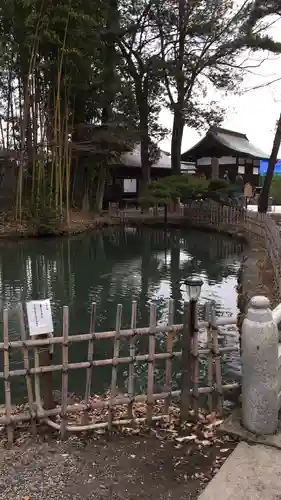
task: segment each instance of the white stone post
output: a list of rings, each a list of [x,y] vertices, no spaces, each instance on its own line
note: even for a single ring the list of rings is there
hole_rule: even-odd
[[[263,296],[256,296],[251,299],[246,319],[244,321],[242,327],[242,337],[241,341],[242,355],[242,423],[246,429],[257,434],[272,434],[276,431],[278,422],[278,396],[277,392],[278,370],[278,331],[277,326],[273,320],[272,312],[269,307],[269,300]]]

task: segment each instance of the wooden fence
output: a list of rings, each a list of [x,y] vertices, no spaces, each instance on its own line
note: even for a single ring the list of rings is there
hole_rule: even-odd
[[[0,377],[4,382],[5,404],[5,412],[0,418],[0,425],[6,426],[8,442],[12,444],[15,426],[23,422],[30,422],[32,431],[36,433],[36,423],[42,422],[59,431],[62,437],[71,432],[100,429],[112,429],[117,426],[126,426],[144,422],[151,426],[153,421],[167,419],[175,399],[180,400],[180,408],[191,409],[196,413],[198,409],[198,399],[200,395],[206,395],[210,411],[216,399],[216,408],[222,410],[223,392],[240,387],[237,383],[225,384],[221,372],[221,357],[226,353],[238,351],[240,346],[220,347],[218,341],[218,328],[223,325],[237,325],[237,316],[216,318],[212,305],[208,306],[204,321],[199,321],[198,328],[192,337],[189,327],[186,306],[181,324],[174,324],[173,300],[169,300],[167,324],[156,324],[156,304],[150,304],[150,325],[145,328],[138,328],[136,323],[137,313],[137,302],[132,302],[131,323],[130,328],[122,330],[122,305],[117,306],[115,330],[96,333],[96,304],[93,304],[90,320],[89,333],[74,335],[69,331],[69,307],[63,307],[63,331],[61,336],[26,339],[23,310],[20,304],[19,309],[21,332],[21,340],[10,341],[8,323],[8,310],[3,311],[3,340],[0,344],[0,349],[3,353],[4,367]],[[244,232],[247,236],[257,238],[265,247],[272,262],[279,289],[281,284],[280,277],[281,245],[278,228],[270,217],[228,207],[208,206],[201,204],[195,204],[184,208],[181,215],[181,223],[188,222],[194,224]],[[71,370],[85,370],[85,395],[83,400],[78,403],[70,403],[68,396],[69,374]],[[92,397],[92,382],[96,376],[95,368],[106,365],[111,367],[111,381],[109,393],[103,398]],[[25,409],[12,407],[12,387],[11,380],[18,377],[24,378],[26,386],[28,401]],[[61,404],[50,407],[46,393],[46,376],[47,378],[47,391],[52,390],[52,377],[54,373],[61,373]],[[69,347],[81,342],[88,342],[88,355],[85,361],[71,362]],[[165,390],[155,393],[155,363],[161,360],[165,362]],[[147,372],[147,387],[145,393],[137,394],[136,388],[137,364],[145,364]],[[112,340],[112,355],[106,359],[95,358],[97,343],[106,340]],[[128,365],[128,384],[126,393],[118,394],[118,369],[120,365]],[[181,387],[174,388],[172,377],[172,367],[174,359],[180,359],[183,374]],[[13,370],[10,361],[10,353],[20,349],[22,353],[23,367]],[[206,359],[208,384],[204,387],[199,385],[200,371],[200,359],[203,355]],[[138,342],[139,338],[148,338],[148,351],[145,355],[138,352]],[[207,346],[202,348],[199,343],[198,331],[203,328],[207,330]],[[62,351],[62,362],[56,364],[49,353],[49,348]],[[129,355],[122,356],[121,341],[128,344]],[[122,221],[129,224],[132,216],[122,212]],[[165,351],[158,352],[158,338],[166,346]],[[181,349],[175,351],[176,340],[180,343]],[[33,353],[34,365],[30,360],[29,353]],[[43,361],[42,353],[48,354]],[[188,371],[184,370],[188,361]],[[186,380],[187,371],[190,378]]]
[[[188,324],[187,314],[185,311],[182,324],[174,324],[174,306],[172,298],[168,305],[168,324],[156,325],[156,304],[150,304],[150,326],[145,328],[137,328],[136,322],[137,312],[137,302],[132,302],[131,327],[127,329],[122,329],[122,305],[117,306],[115,330],[99,333],[95,331],[96,304],[92,305],[89,334],[69,335],[69,314],[68,307],[63,307],[63,336],[48,337],[25,340],[9,341],[8,322],[8,311],[4,310],[3,320],[4,326],[4,340],[0,345],[0,351],[4,351],[4,370],[0,374],[0,379],[4,379],[5,405],[5,413],[0,418],[0,425],[5,425],[7,429],[8,442],[12,443],[15,426],[23,422],[30,421],[32,431],[36,433],[36,423],[40,421],[59,431],[63,438],[65,433],[106,428],[110,430],[117,426],[145,423],[150,426],[154,421],[166,419],[175,398],[183,405],[198,412],[198,396],[204,394],[208,397],[209,410],[213,409],[213,394],[217,395],[218,407],[221,411],[223,392],[238,388],[238,383],[223,384],[220,367],[220,356],[230,352],[238,351],[238,347],[219,347],[217,335],[218,325],[236,325],[236,316],[228,318],[215,318],[214,310],[207,314],[206,320],[199,322],[198,329],[207,328],[208,336],[208,345],[201,349],[198,340],[198,331],[191,339]],[[181,388],[173,389],[172,372],[173,359],[182,359],[184,351],[191,364],[191,374],[188,393],[183,401]],[[112,366],[110,390],[104,398],[92,398],[92,381],[95,376],[95,368],[108,365]],[[85,396],[83,401],[71,404],[68,399],[68,380],[70,370],[80,370],[85,369]],[[12,407],[11,380],[17,377],[24,377],[27,389],[28,403],[25,411]],[[46,391],[52,390],[52,386],[46,387],[44,376],[61,372],[61,404],[44,409],[44,401],[51,401]],[[74,363],[69,358],[69,346],[82,342],[88,342],[88,353],[87,360]],[[136,365],[141,363],[147,365],[147,389],[145,394],[136,394]],[[165,391],[156,393],[154,389],[155,363],[161,360],[165,362]],[[117,382],[118,368],[120,364],[128,366],[128,385],[126,394],[118,394]],[[95,359],[96,343],[112,339],[112,357],[105,359]],[[62,362],[58,364],[53,363],[50,356],[48,365],[45,358],[43,367],[40,362],[41,354],[51,347],[62,349]],[[208,367],[208,385],[204,387],[199,386],[200,356],[205,356]],[[23,368],[11,369],[10,362],[10,352],[21,349],[24,364]],[[148,354],[140,354],[137,349],[138,341],[140,337],[148,337]],[[120,352],[120,340],[128,343],[129,355],[121,357]],[[165,352],[157,352],[159,335],[166,346]],[[19,310],[23,339],[24,318],[21,304]],[[182,348],[175,352],[175,339],[178,339]],[[76,415],[74,425],[67,420]],[[30,361],[30,351],[34,357],[34,366]]]

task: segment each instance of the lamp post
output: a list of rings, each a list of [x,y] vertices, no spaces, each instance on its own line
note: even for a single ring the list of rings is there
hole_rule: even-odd
[[[189,320],[189,324],[190,336],[193,337],[195,332],[197,328],[197,308],[198,300],[200,296],[203,283],[203,281],[199,278],[194,277],[190,276],[192,277],[187,278],[185,282],[186,287],[189,299],[190,316]]]
[[[201,292],[203,281],[199,278],[194,277],[190,276],[192,277],[187,278],[185,282],[185,283],[187,290],[188,295],[191,302],[195,302],[199,299]]]
[[[197,311],[197,306],[201,291],[203,282],[200,278],[193,277],[189,277],[185,282],[189,299],[184,305],[183,335],[182,336],[182,368],[181,391],[180,414],[181,420],[182,422],[187,421],[190,417],[190,398],[192,389],[193,373],[192,366],[193,368],[192,357],[192,342],[194,335],[198,328]]]

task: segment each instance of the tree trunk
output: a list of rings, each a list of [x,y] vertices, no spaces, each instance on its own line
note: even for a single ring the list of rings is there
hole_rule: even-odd
[[[105,166],[101,166],[100,169],[98,177],[98,184],[96,192],[95,205],[95,210],[97,213],[101,213],[103,206],[104,193],[105,189],[107,173],[107,170]]]
[[[116,33],[118,32],[119,24],[119,17],[117,0],[110,0],[109,18],[107,24],[107,34],[105,58],[104,65],[105,69],[104,74],[104,83],[106,91],[105,100],[105,104],[102,113],[102,124],[108,127],[109,123],[113,121],[113,104],[115,100],[116,88],[116,63],[117,63],[115,42],[116,44]],[[102,209],[105,189],[107,174],[107,166],[104,162],[100,169],[98,179],[98,188],[95,205],[95,210],[99,213]],[[105,148],[109,149],[110,145],[105,143]]]
[[[141,167],[142,173],[140,191],[140,195],[143,196],[146,191],[151,179],[151,173],[149,153],[149,130],[148,123],[149,117],[148,94],[147,80],[145,79],[142,81],[136,81],[136,93],[140,123],[140,138],[141,160]]]
[[[174,113],[173,126],[172,134],[171,149],[171,159],[172,175],[180,175],[181,171],[181,149],[183,133],[184,125],[184,121],[182,117],[182,114],[180,110],[176,110]]]
[[[150,174],[149,153],[149,144],[148,131],[146,136],[144,133],[142,138],[141,136],[141,146],[140,144],[141,152],[141,162],[142,174],[140,192],[141,195],[144,195],[146,191],[151,179]]]
[[[278,155],[279,150],[281,142],[281,112],[278,121],[276,131],[273,143],[272,151],[270,157],[268,165],[268,169],[265,178],[263,188],[260,195],[258,205],[258,209],[259,213],[266,213],[268,209],[268,205],[270,192],[271,184],[273,178],[275,165],[277,161]]]
[[[180,175],[180,164],[181,148],[184,125],[184,119],[183,115],[185,92],[185,77],[183,69],[184,65],[185,44],[186,32],[186,8],[187,2],[184,0],[178,0],[178,57],[176,63],[176,77],[177,101],[174,105],[174,114],[171,149],[171,160],[172,174],[176,175]]]

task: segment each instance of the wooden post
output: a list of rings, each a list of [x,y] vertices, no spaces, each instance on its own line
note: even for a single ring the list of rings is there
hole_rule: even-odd
[[[191,302],[186,302],[184,305],[183,332],[182,335],[182,372],[181,385],[180,408],[180,414],[181,422],[187,421],[190,417],[190,402],[192,386],[192,363],[191,340],[191,323],[192,319]]]
[[[215,303],[211,302],[211,318],[212,340],[212,349],[214,357],[215,373],[216,385],[218,400],[217,404],[219,413],[222,414],[223,412],[223,394],[222,383],[221,362],[219,348],[218,338],[218,334],[216,324],[216,318]]]
[[[8,309],[4,309],[3,314],[3,329],[4,351],[4,383],[5,399],[5,403],[7,423],[7,432],[8,446],[11,446],[13,442],[14,432],[11,418],[12,414],[11,388],[10,378],[10,374],[9,347],[8,319]]]
[[[211,316],[212,304],[208,301],[205,306],[205,320],[208,321],[207,334],[208,357],[208,387],[209,387],[211,391],[208,395],[208,406],[210,413],[213,409],[213,354],[213,350],[212,327],[212,323]]]
[[[164,207],[164,224],[166,228],[167,225],[168,216],[167,218],[168,207],[167,204],[165,204]]]
[[[150,306],[150,326],[151,332],[149,336],[149,341],[148,364],[148,370],[147,393],[147,424],[150,425],[152,424],[153,417],[153,413],[154,395],[153,397],[154,389],[154,379],[155,357],[154,359],[155,353],[155,343],[156,345],[154,328],[157,324],[156,311],[156,304],[152,303]]]
[[[191,361],[192,369],[192,373],[193,393],[192,391],[194,413],[196,418],[198,417],[199,407],[199,365],[198,342],[198,329],[197,306],[197,301],[193,300],[191,303],[191,323],[190,327],[191,341],[192,354]]]
[[[88,357],[89,367],[87,368],[86,379],[85,398],[85,402],[87,409],[83,414],[82,421],[84,426],[89,423],[89,400],[91,395],[92,377],[93,367],[94,345],[95,331],[96,309],[96,303],[92,303],[91,313],[90,320],[90,328],[89,332],[91,335],[88,345]]]
[[[113,339],[113,359],[112,366],[111,387],[108,412],[108,430],[112,431],[112,424],[114,417],[114,406],[112,402],[116,396],[117,392],[117,381],[118,361],[120,349],[120,333],[122,318],[122,308],[123,308],[122,304],[117,304],[116,321],[116,327],[115,336]]]
[[[56,407],[54,402],[52,389],[53,387],[52,376],[52,372],[48,372],[40,374],[40,388],[41,396],[44,409],[52,409]],[[39,366],[50,366],[52,363],[52,355],[48,347],[43,347],[45,348],[40,349],[38,355],[39,353]],[[46,335],[40,335],[40,339],[47,338],[49,337]]]
[[[172,356],[166,359],[165,382],[166,390],[171,392],[172,388]],[[173,326],[174,312],[174,300],[169,298],[168,309],[168,324]],[[167,335],[167,353],[172,355],[173,349],[173,345],[174,335],[172,331],[169,331]],[[171,399],[170,395],[164,402],[164,413],[168,415]]]
[[[25,344],[23,347],[23,351],[24,367],[26,371],[26,383],[30,416],[31,414],[31,425],[32,433],[35,437],[36,433],[36,421],[35,417],[36,417],[34,409],[34,401],[32,383],[32,379],[30,375],[30,369],[28,351],[28,349]],[[23,310],[22,303],[19,303],[18,308],[19,319],[20,327],[21,338],[24,342],[27,340],[27,336],[25,328]]]
[[[62,374],[62,390],[61,413],[61,424],[60,428],[61,438],[65,439],[66,435],[67,423],[67,413],[68,391],[68,361],[69,329],[69,311],[67,306],[63,306],[63,333],[62,356],[63,369]]]
[[[128,417],[133,420],[133,399],[135,395],[135,364],[136,342],[136,337],[132,335],[129,342],[130,348],[130,354],[131,360],[129,365],[128,388],[128,393],[131,399],[131,400],[128,406]],[[131,324],[131,328],[134,329],[136,328],[137,314],[137,301],[132,301]]]

